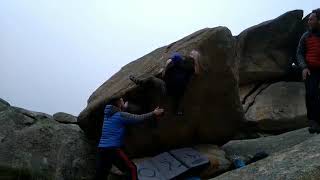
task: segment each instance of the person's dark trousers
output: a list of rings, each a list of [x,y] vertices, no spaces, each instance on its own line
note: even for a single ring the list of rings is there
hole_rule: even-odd
[[[315,127],[319,126],[320,120],[320,95],[319,91],[320,75],[320,69],[316,70],[310,70],[311,73],[307,77],[305,81],[306,97],[306,101],[307,115],[310,125],[311,128],[317,128]]]
[[[137,169],[135,165],[128,157],[121,148],[98,148],[96,166],[96,173],[95,180],[104,180],[108,177],[110,169],[112,168],[112,165],[114,165],[125,174],[128,180],[137,180]]]
[[[181,83],[170,84],[166,87],[168,87],[168,94],[172,99],[173,105],[173,109],[172,109],[174,113],[179,113],[181,111],[182,114],[183,108],[180,104],[182,99],[184,96],[187,84],[188,83],[183,83],[179,82]]]

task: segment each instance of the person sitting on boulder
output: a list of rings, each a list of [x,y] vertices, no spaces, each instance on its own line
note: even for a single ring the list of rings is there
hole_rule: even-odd
[[[163,109],[157,108],[153,111],[145,114],[139,115],[127,113],[122,111],[125,107],[125,104],[122,98],[113,98],[106,106],[104,110],[104,117],[101,136],[98,146],[97,158],[96,177],[95,179],[105,179],[109,173],[110,170],[113,164],[127,175],[128,179],[137,180],[137,170],[135,165],[122,150],[126,126],[127,126],[143,122],[145,120],[151,119],[154,117],[160,116],[164,111]]]
[[[308,22],[309,30],[303,34],[300,40],[297,50],[297,60],[299,65],[302,70],[302,76],[305,83],[306,93],[306,101],[307,115],[309,122],[310,126],[309,131],[311,133],[316,133],[314,132],[320,133],[320,110],[319,112],[320,104],[319,84],[320,80],[320,9],[318,9],[313,11],[309,17]]]
[[[132,81],[138,85],[146,87],[151,85],[156,86],[162,91],[162,95],[167,94],[173,98],[173,111],[178,115],[183,115],[182,111],[179,109],[179,105],[180,101],[183,96],[187,86],[193,74],[198,74],[200,70],[199,60],[200,54],[197,50],[192,50],[188,56],[184,57],[178,53],[174,53],[171,58],[167,60],[165,67],[161,71],[161,76],[162,80],[153,76],[143,79],[139,79],[133,76],[129,77]]]

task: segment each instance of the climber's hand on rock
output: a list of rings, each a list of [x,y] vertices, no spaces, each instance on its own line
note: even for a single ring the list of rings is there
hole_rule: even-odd
[[[162,109],[158,107],[152,112],[157,116],[159,116],[163,114],[164,113],[164,109]]]
[[[126,101],[124,104],[124,108],[127,109],[128,107],[128,103],[130,102]]]
[[[311,74],[309,69],[308,68],[304,68],[306,69],[303,69],[302,74],[303,80],[306,80],[307,76]]]

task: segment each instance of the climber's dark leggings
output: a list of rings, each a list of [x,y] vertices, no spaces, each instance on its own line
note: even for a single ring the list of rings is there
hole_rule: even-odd
[[[320,78],[320,70],[310,70],[311,72],[311,74],[307,76],[306,81],[305,79],[306,96],[306,100],[307,116],[310,121],[314,121],[320,123],[320,110],[319,112],[320,104],[320,94],[319,90]]]
[[[106,178],[109,174],[109,172],[112,167],[112,165],[114,165],[126,175],[128,180],[137,180],[137,169],[135,165],[128,157],[121,148],[98,148],[97,156],[96,169],[96,175],[95,179],[98,180],[102,180]]]

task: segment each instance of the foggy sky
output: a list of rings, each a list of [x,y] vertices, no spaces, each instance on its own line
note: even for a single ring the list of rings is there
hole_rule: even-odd
[[[227,26],[235,36],[246,28],[276,17],[290,10],[299,9],[305,10],[305,15],[313,9],[320,7],[320,1],[310,0],[250,0],[164,0],[159,1],[145,0],[129,0],[125,1],[117,0],[4,0],[0,2],[0,97],[12,105],[36,111],[45,112],[51,114],[62,111],[76,115],[86,106],[86,102],[91,93],[124,65],[140,57],[161,46],[166,45],[198,30],[206,27]]]

